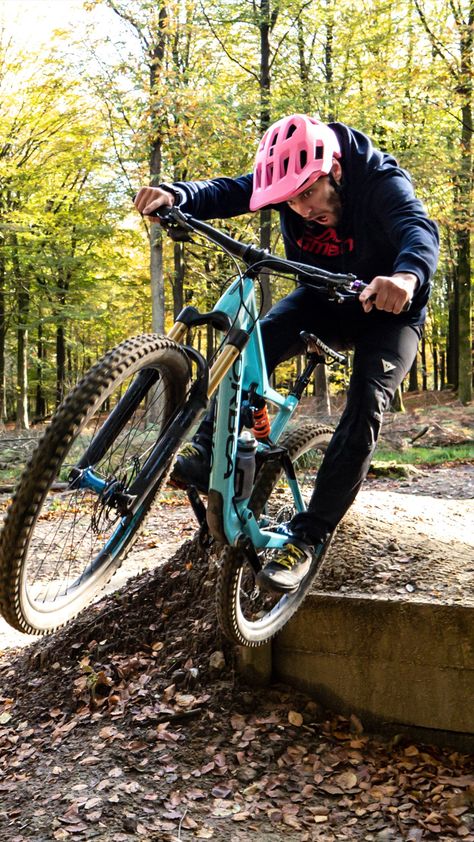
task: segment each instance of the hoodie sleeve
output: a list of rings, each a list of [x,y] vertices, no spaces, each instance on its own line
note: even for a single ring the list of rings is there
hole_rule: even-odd
[[[252,173],[235,178],[223,177],[205,181],[174,182],[172,186],[182,197],[179,207],[185,212],[189,213],[199,219],[204,220],[216,218],[229,218],[249,212],[249,204],[252,191],[253,178]]]
[[[436,270],[439,252],[439,238],[437,225],[429,219],[420,200],[415,196],[409,176],[402,169],[397,169],[384,173],[382,178],[376,178],[369,202],[372,217],[375,224],[382,230],[397,254],[393,267],[393,272],[409,272],[417,275],[420,285],[416,293],[427,297],[431,278]]]

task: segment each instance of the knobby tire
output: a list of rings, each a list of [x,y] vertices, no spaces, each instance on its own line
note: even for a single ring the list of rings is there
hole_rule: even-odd
[[[74,503],[69,490],[53,497],[54,506],[47,502],[55,494],[61,469],[68,465],[75,448],[87,449],[87,432],[96,417],[97,430],[107,419],[113,392],[118,391],[117,403],[122,397],[124,385],[145,369],[157,372],[156,382],[144,398],[140,416],[143,427],[134,426],[135,418],[108,444],[105,453],[111,473],[125,470],[119,459],[136,473],[138,461],[145,459],[158,430],[163,431],[167,423],[185,399],[190,374],[188,358],[183,350],[170,340],[151,333],[126,340],[101,359],[71,392],[58,409],[23,473],[6,518],[0,540],[0,609],[6,620],[19,631],[42,634],[64,625],[94,598],[120,566],[136,540],[154,499],[167,475],[165,470],[135,517],[125,527],[117,514],[117,526],[109,522],[97,503]],[[32,597],[36,583],[28,584],[29,569],[35,562],[35,539],[45,556],[44,567],[49,563],[43,543],[50,554],[58,556],[53,573],[49,574],[57,589],[57,596],[51,599]],[[80,574],[70,572],[71,584],[62,586],[54,578],[60,563],[73,570],[82,563],[81,555],[90,544],[94,557]],[[79,560],[61,560],[61,539],[71,558],[76,549]],[[101,549],[102,528],[113,532],[109,542]],[[154,426],[148,420],[149,407],[157,414]],[[37,573],[37,578],[45,577],[45,593],[50,585],[45,574]],[[145,455],[134,453],[133,448],[141,447]],[[91,527],[93,517],[99,523]],[[138,437],[138,443],[133,444],[133,436]],[[91,515],[88,510],[95,505]],[[86,445],[81,444],[85,435]]]
[[[227,638],[240,645],[254,647],[263,645],[275,635],[288,621],[302,603],[321,564],[329,546],[329,541],[324,552],[312,566],[296,592],[285,595],[280,595],[272,601],[267,610],[263,609],[255,620],[246,618],[241,603],[241,593],[244,576],[251,580],[253,575],[249,562],[240,548],[228,546],[224,548],[220,560],[216,597],[218,618],[222,630]],[[333,433],[332,428],[306,423],[297,429],[291,432],[280,443],[286,448],[293,464],[311,451],[324,451]],[[272,493],[283,474],[282,467],[276,464],[266,463],[258,474],[249,504],[257,520],[261,517]],[[292,512],[286,512],[285,520],[290,519]]]

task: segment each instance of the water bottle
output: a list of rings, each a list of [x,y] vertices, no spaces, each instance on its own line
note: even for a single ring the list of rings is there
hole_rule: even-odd
[[[249,498],[253,487],[255,474],[257,442],[253,435],[250,431],[245,430],[240,435],[237,442],[236,473],[235,474],[235,491],[234,500],[239,501]]]

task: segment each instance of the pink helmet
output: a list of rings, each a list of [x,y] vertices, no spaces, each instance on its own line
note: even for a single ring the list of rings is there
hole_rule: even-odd
[[[293,114],[274,123],[265,133],[259,145],[256,156],[253,179],[253,191],[250,201],[250,210],[255,211],[265,206],[286,201],[299,191],[310,177],[315,175],[320,176],[329,174],[332,166],[333,157],[339,158],[341,154],[339,142],[334,131],[325,124],[312,117],[300,114]]]

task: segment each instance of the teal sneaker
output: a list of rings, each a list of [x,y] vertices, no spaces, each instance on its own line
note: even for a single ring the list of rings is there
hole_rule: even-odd
[[[169,480],[171,484],[179,488],[186,488],[189,486],[194,486],[202,493],[207,493],[209,487],[210,465],[210,454],[206,448],[201,444],[192,442],[188,442],[181,449],[178,454]]]
[[[307,544],[292,535],[290,539],[267,565],[257,574],[257,583],[266,590],[281,593],[290,593],[296,591],[309,570],[315,556],[320,554],[324,546],[324,542],[320,542],[316,547]]]

